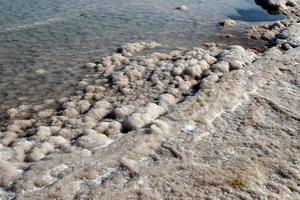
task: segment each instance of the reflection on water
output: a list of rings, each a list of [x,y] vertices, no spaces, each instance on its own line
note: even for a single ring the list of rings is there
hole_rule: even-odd
[[[238,11],[243,10],[256,9],[257,7],[252,0],[213,0],[209,1],[199,0],[149,0],[145,1],[139,0],[125,1],[121,0],[25,0],[0,0],[0,107],[15,106],[20,103],[26,103],[37,102],[46,98],[55,98],[67,95],[74,91],[74,84],[86,73],[81,66],[88,61],[96,60],[103,56],[108,54],[122,43],[144,40],[153,40],[165,44],[167,49],[180,46],[187,47],[196,46],[204,42],[217,40],[219,28],[215,25],[226,16],[238,15]],[[190,9],[186,12],[180,12],[174,8],[185,3]]]

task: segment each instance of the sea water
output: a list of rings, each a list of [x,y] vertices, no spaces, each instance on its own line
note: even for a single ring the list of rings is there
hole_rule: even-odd
[[[239,21],[239,27],[244,27],[260,21],[274,21],[282,18],[282,16],[270,16],[251,0],[127,0],[8,0],[0,0],[0,109],[27,103],[37,103],[44,99],[64,97],[75,91],[76,84],[87,72],[82,67],[86,62],[95,61],[110,53],[122,44],[129,42],[152,40],[163,44],[164,48],[187,47],[198,46],[203,43],[223,40],[220,36],[222,30],[217,23],[229,17]],[[175,8],[184,4],[190,8],[183,13]],[[234,39],[231,43],[241,43],[244,39]],[[243,30],[237,28],[238,32]]]

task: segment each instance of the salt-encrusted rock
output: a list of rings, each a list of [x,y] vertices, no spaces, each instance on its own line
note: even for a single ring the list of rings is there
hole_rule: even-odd
[[[98,134],[98,132],[96,130],[92,129],[84,129],[83,132],[84,135],[94,134]]]
[[[261,39],[266,40],[270,40],[274,38],[275,37],[275,33],[271,31],[265,31],[267,32],[263,32],[261,35]]]
[[[81,128],[92,128],[96,126],[98,122],[99,121],[89,116],[84,116],[82,120],[82,123],[83,127]]]
[[[0,147],[0,161],[5,161],[11,160],[12,156],[13,158],[14,152],[11,148],[5,147]],[[0,163],[1,166],[1,162]]]
[[[109,128],[110,124],[110,122],[102,122],[100,123],[94,127],[94,130],[98,132],[99,133],[104,133],[105,130]]]
[[[104,134],[110,137],[112,136],[119,135],[121,133],[122,125],[121,123],[117,121],[113,121],[112,123],[111,121],[108,127],[104,132]]]
[[[59,135],[65,138],[65,139],[70,140],[74,138],[78,135],[78,132],[74,130],[66,128],[62,128],[58,133],[58,135]]]
[[[152,134],[160,134],[164,132],[164,133],[168,133],[170,128],[168,124],[165,122],[161,120],[157,120],[159,119],[155,120],[154,120],[150,126],[149,133]]]
[[[284,7],[283,2],[284,1],[278,0],[257,0],[256,2],[264,8],[268,10],[281,9],[279,8]]]
[[[79,114],[79,112],[74,108],[66,108],[68,109],[64,110],[63,115],[67,117],[74,118],[78,116]]]
[[[176,104],[176,99],[173,95],[169,94],[164,94],[160,96],[159,103],[160,106],[166,109],[170,106]]]
[[[77,105],[78,105],[78,109],[81,114],[86,112],[90,109],[91,105],[89,101],[87,100],[82,100],[80,101],[79,101]]]
[[[94,132],[90,132],[86,135],[82,136],[78,139],[77,139],[76,143],[80,146],[84,148],[91,148],[98,147],[102,145],[106,144],[109,138],[105,135],[100,133]]]
[[[3,135],[0,141],[0,142],[3,146],[7,146],[19,136],[14,132],[8,131],[5,132],[3,132]]]
[[[0,172],[1,170],[0,177],[0,187],[7,188],[9,188],[18,177],[22,174],[22,170],[18,169],[18,167],[14,164],[9,162],[3,161],[1,161],[0,164]]]
[[[46,73],[47,71],[44,69],[37,69],[35,72],[35,74],[40,75],[42,75]]]
[[[202,58],[203,59],[210,65],[211,65],[217,62],[217,59],[209,54],[207,53],[203,55]]]
[[[211,70],[216,71],[218,71],[224,73],[228,73],[230,69],[230,67],[229,63],[224,61],[221,61],[217,63],[213,65],[212,64]]]
[[[22,130],[28,129],[28,128],[32,127],[35,121],[36,120],[31,119],[29,120],[16,120],[13,122],[13,126],[14,125],[18,127]]]
[[[94,68],[98,65],[94,63],[88,63],[84,66],[87,68],[93,69]]]
[[[276,36],[278,37],[276,38],[283,39],[287,39],[289,37],[289,33],[288,30],[284,30]]]
[[[140,128],[144,126],[146,124],[144,119],[143,118],[143,114],[137,113],[133,113],[133,114],[129,116],[123,121],[122,125],[124,130],[134,130],[138,128]]]
[[[128,43],[122,46],[119,50],[119,52],[123,54],[123,55],[129,57],[127,56],[132,56],[133,53],[137,53],[145,49],[149,49],[156,48],[160,46],[161,45],[155,42],[141,42],[139,43]]]
[[[235,60],[233,62],[232,60],[229,64],[230,66],[230,70],[234,70],[241,69],[243,67],[243,63],[241,61]]]
[[[33,149],[30,153],[27,158],[28,161],[35,162],[40,160],[46,156],[46,155],[54,150],[54,146],[48,142],[45,142],[43,143],[38,146],[33,148]]]
[[[95,86],[93,85],[88,85],[85,90],[87,93],[94,93],[96,90]]]
[[[287,6],[294,7],[296,6],[296,3],[292,0],[287,0],[286,3]]]
[[[48,173],[35,177],[34,184],[35,186],[40,188],[43,187],[48,186],[55,181],[55,178],[53,177]]]
[[[83,87],[81,88],[87,87],[89,83],[86,81],[82,81],[84,80],[81,81],[78,83],[79,87]]]
[[[176,9],[181,11],[185,11],[188,10],[188,6],[184,5],[182,5],[176,8]]]
[[[300,23],[296,23],[292,25],[287,28],[284,32],[285,35],[289,37],[287,38],[286,39],[282,44],[287,43],[294,48],[299,47],[300,45],[300,38],[299,34],[300,30]],[[280,39],[281,38],[277,39],[276,43],[280,43]]]
[[[40,126],[38,129],[37,133],[35,134],[42,137],[43,138],[45,138],[51,135],[51,131],[50,127],[44,126]]]
[[[113,112],[113,114],[112,112],[114,118],[118,119],[123,118],[127,116],[133,112],[134,111],[134,107],[132,106],[124,106],[122,107],[116,108]]]
[[[54,114],[54,110],[52,109],[48,109],[41,111],[37,113],[37,116],[42,119],[48,118],[52,116]]]
[[[141,108],[138,113],[134,113],[126,118],[123,122],[122,125],[125,130],[134,130],[142,127],[149,123],[160,115],[165,111],[165,109],[158,105],[153,103],[148,103],[145,107]]]
[[[11,119],[13,119],[18,113],[17,109],[13,108],[12,108],[8,110],[7,111],[7,116]]]
[[[231,19],[228,19],[224,21],[219,23],[221,26],[226,27],[235,27],[237,25],[236,21],[235,21]]]
[[[56,146],[56,148],[69,143],[70,142],[63,137],[61,136],[51,136],[48,138],[48,142],[54,146],[55,148]]]
[[[100,120],[108,114],[109,114],[110,103],[106,101],[98,101],[100,102],[96,102],[92,108],[91,108],[87,114],[87,116],[88,116],[97,120]]]
[[[289,50],[294,48],[290,45],[291,44],[286,43],[282,45],[282,48],[285,50]]]
[[[218,56],[220,61],[225,61],[229,63],[233,63],[237,61],[241,62],[244,65],[250,64],[251,63],[256,59],[257,55],[251,51],[246,50],[242,47],[237,45],[232,45],[234,46],[231,46],[227,49],[222,51]]]
[[[26,153],[28,153],[32,148],[34,144],[34,142],[33,141],[29,141],[25,139],[21,139],[21,140],[14,141],[13,145],[12,146],[13,149],[21,149]]]
[[[201,88],[206,88],[212,86],[219,80],[219,76],[215,74],[212,74],[208,76],[201,81]]]
[[[184,73],[193,77],[197,77],[199,78],[204,70],[209,69],[210,66],[209,65],[205,60],[201,60],[197,63],[199,64],[197,64],[189,66],[185,69]]]

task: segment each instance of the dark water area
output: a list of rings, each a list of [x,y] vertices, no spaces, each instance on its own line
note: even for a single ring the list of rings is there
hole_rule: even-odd
[[[238,15],[229,16],[230,18],[234,20],[238,20],[246,22],[261,22],[272,21],[276,21],[285,19],[285,16],[281,14],[277,15],[271,15],[266,12],[268,11],[257,9],[250,9],[246,10],[242,9],[237,9]]]
[[[254,1],[258,6],[254,8],[242,9],[236,9],[237,13],[237,14],[227,16],[230,18],[234,20],[237,20],[247,22],[265,22],[282,20],[286,18],[287,17],[282,14],[281,14],[279,10],[275,8],[271,8],[260,2],[262,1],[256,0]]]
[[[8,107],[31,103],[38,103],[45,99],[62,97],[67,96],[74,92],[76,83],[87,73],[82,67],[86,62],[97,60],[102,57],[109,54],[123,44],[129,42],[152,40],[162,43],[165,50],[177,47],[188,47],[198,46],[205,42],[220,42],[251,45],[251,41],[245,41],[242,35],[244,29],[256,22],[278,20],[262,13],[263,9],[255,4],[253,0],[167,0],[149,0],[145,1],[141,0],[50,0],[0,0],[0,110]],[[222,38],[222,30],[217,23],[229,17],[242,22],[234,32],[237,37],[231,38]],[[183,3],[190,8],[184,13],[175,9]]]

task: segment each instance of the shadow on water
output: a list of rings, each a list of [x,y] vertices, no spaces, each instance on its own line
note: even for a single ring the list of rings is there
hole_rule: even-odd
[[[236,20],[248,22],[257,22],[270,21],[274,21],[281,20],[285,19],[285,16],[281,14],[279,15],[271,15],[267,13],[268,12],[264,10],[257,8],[259,9],[246,9],[248,10],[242,9],[237,9],[238,15],[227,16],[234,20]]]
[[[236,20],[248,22],[260,22],[273,21],[282,20],[286,18],[280,11],[279,7],[274,5],[273,6],[267,3],[267,1],[263,0],[255,0],[255,3],[261,7],[246,9],[237,9],[237,11],[238,15],[235,15],[227,16],[234,20]]]

